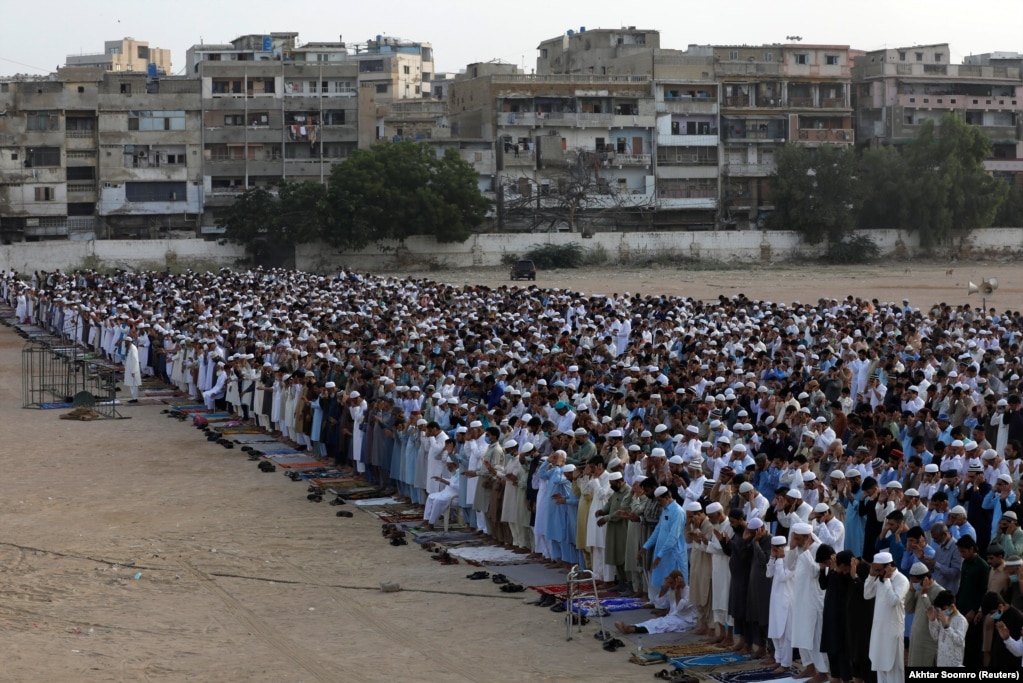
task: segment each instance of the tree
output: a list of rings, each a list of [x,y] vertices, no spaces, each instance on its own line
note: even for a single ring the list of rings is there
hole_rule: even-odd
[[[1000,206],[1008,192],[1008,187],[1002,182],[988,175],[983,162],[991,155],[991,143],[980,128],[967,124],[955,113],[946,113],[937,128],[932,121],[925,121],[916,137],[906,151],[911,222],[909,227],[919,232],[922,246],[928,247],[966,236],[973,230],[991,225]]]
[[[1000,227],[1023,227],[1023,188],[1015,184],[1010,184],[1008,194],[1000,206],[993,224]]]
[[[829,145],[812,148],[804,145],[788,144],[781,150],[777,160],[777,170],[771,181],[771,197],[776,209],[769,220],[772,228],[799,231],[810,244],[816,244],[826,239],[839,241],[854,226],[856,157],[854,149]]]
[[[323,230],[325,189],[321,184],[310,182],[297,182],[282,180],[275,188],[257,187],[245,191],[224,214],[222,221],[227,239],[242,244],[257,263],[274,263],[280,260],[280,256],[289,252],[298,244],[317,240]]]
[[[328,216],[323,237],[330,243],[341,248],[359,249],[372,241],[390,239],[401,241],[412,235],[432,235],[442,242],[461,242],[469,237],[485,218],[490,202],[479,193],[476,173],[472,166],[460,158],[458,151],[450,147],[439,159],[430,144],[410,141],[378,144],[367,150],[358,150],[343,162],[332,167],[327,195]]]
[[[586,232],[588,225],[617,223],[630,215],[634,217],[649,206],[649,195],[634,195],[619,191],[618,179],[608,170],[606,162],[614,158],[614,152],[596,152],[579,149],[567,151],[561,158],[543,165],[543,181],[538,188],[531,177],[506,178],[499,199],[502,224],[527,224],[534,230],[550,230],[560,226],[572,231]],[[528,194],[522,192],[523,185],[529,187]]]

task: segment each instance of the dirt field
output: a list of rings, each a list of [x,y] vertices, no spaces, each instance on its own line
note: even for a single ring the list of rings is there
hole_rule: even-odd
[[[523,605],[523,595],[504,596],[492,583],[466,581],[470,566],[439,566],[415,545],[393,548],[381,541],[377,519],[357,511],[353,519],[335,518],[335,507],[307,502],[305,487],[277,474],[263,474],[239,452],[208,443],[194,428],[164,417],[157,406],[125,407],[128,420],[85,422],[59,421],[60,412],[21,409],[20,336],[0,327],[0,455],[3,534],[0,538],[0,624],[6,640],[3,681],[318,681],[403,681],[648,680],[654,671],[627,663],[628,652],[603,653],[588,626],[582,637],[566,643],[563,622],[547,610]],[[669,293],[704,298],[740,293],[781,302],[851,294],[889,300],[907,296],[918,306],[938,301],[966,301],[966,281],[996,276],[1003,285],[989,303],[1000,308],[1017,306],[1020,290],[1010,265],[958,264],[950,276],[943,265],[861,269],[812,266],[801,269],[576,271],[539,273],[537,284],[591,292]],[[506,285],[505,270],[455,272],[446,281]],[[380,594],[379,581],[398,581],[403,592]]]

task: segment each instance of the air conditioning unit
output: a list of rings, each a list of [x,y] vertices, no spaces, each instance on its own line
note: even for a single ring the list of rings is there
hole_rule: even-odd
[[[147,156],[147,152],[143,150],[144,151],[139,151],[137,155],[139,159],[140,158],[146,158]]]

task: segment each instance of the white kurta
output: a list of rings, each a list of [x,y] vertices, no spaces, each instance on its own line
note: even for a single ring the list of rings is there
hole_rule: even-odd
[[[126,387],[136,387],[141,386],[142,380],[140,369],[138,349],[134,344],[127,344],[127,351],[124,363],[124,378],[123,382]]]
[[[362,451],[362,446],[365,433],[361,428],[363,417],[367,408],[367,404],[364,400],[360,399],[358,404],[348,408],[353,421],[352,452],[353,461],[360,463],[363,462]]]
[[[818,580],[819,566],[815,561],[816,553],[821,543],[815,540],[808,550],[790,549],[785,559],[786,568],[793,574],[792,581],[799,598],[791,602],[790,617],[792,624],[792,646],[819,652],[823,620],[824,591],[820,589]]]
[[[689,585],[682,589],[679,599],[676,603],[674,591],[669,590],[666,596],[669,610],[667,615],[642,622],[636,625],[646,628],[649,633],[679,633],[691,630],[695,627],[698,619],[697,609],[689,603]]]
[[[427,455],[427,474],[426,489],[428,493],[435,493],[443,489],[443,485],[433,477],[444,477],[446,468],[445,444],[447,440],[447,435],[441,432],[436,437],[428,437],[429,445]]]
[[[785,565],[783,558],[771,558],[768,563],[766,574],[768,578],[772,578],[772,590],[770,600],[768,634],[768,638],[791,638],[792,622],[790,611],[792,602],[792,574]]]
[[[721,614],[727,614],[730,589],[731,574],[729,568],[729,557],[725,555],[720,543],[715,535],[710,538],[706,548],[712,557],[712,578],[711,582],[712,596],[712,608],[715,613],[720,613],[716,616],[717,623],[723,623],[717,617]],[[722,532],[727,538],[731,538],[733,531],[727,519],[714,527]]]
[[[869,655],[871,662],[871,669],[880,673],[903,669],[903,663],[905,614],[904,599],[911,588],[909,580],[897,570],[890,579],[868,578],[864,586],[864,599],[875,599],[873,622],[870,639]]]

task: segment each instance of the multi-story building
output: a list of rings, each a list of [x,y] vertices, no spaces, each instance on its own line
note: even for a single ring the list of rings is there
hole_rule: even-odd
[[[217,232],[217,214],[248,187],[274,185],[282,179],[325,182],[332,165],[356,150],[397,134],[398,125],[390,135],[384,122],[390,117],[408,117],[408,134],[414,136],[436,118],[428,111],[416,114],[414,104],[404,111],[399,105],[422,102],[428,96],[434,70],[432,48],[427,44],[382,37],[357,45],[336,42],[299,43],[295,32],[242,36],[225,45],[196,45],[188,50],[187,69],[202,82],[204,181],[206,196],[203,226],[206,232]]]
[[[152,79],[144,73],[116,72],[98,68],[65,68],[47,77],[0,80],[0,232],[4,241],[58,237],[154,237],[169,230],[195,230],[202,203],[198,81],[178,78]]]
[[[653,150],[656,110],[649,76],[628,77],[552,74],[527,76],[511,64],[471,64],[464,75],[449,85],[449,111],[451,134],[456,139],[483,140],[493,145],[492,188],[498,203],[498,226],[531,229],[588,229],[609,223],[620,226],[637,218],[653,202]]]
[[[129,36],[117,41],[105,41],[104,52],[92,54],[66,55],[66,67],[93,67],[111,71],[152,73],[152,75],[165,75],[171,73],[171,55],[170,50],[160,48],[150,47],[148,42],[135,40]]]
[[[907,143],[916,136],[922,123],[928,120],[938,122],[945,113],[955,112],[967,123],[978,126],[992,141],[992,157],[986,164],[992,172],[1023,177],[1023,137],[1020,124],[1023,107],[1023,59],[1017,53],[992,53],[967,57],[961,65],[951,64],[949,45],[938,44],[879,50],[866,53],[856,64],[854,75],[856,87],[857,144],[868,146]]]

